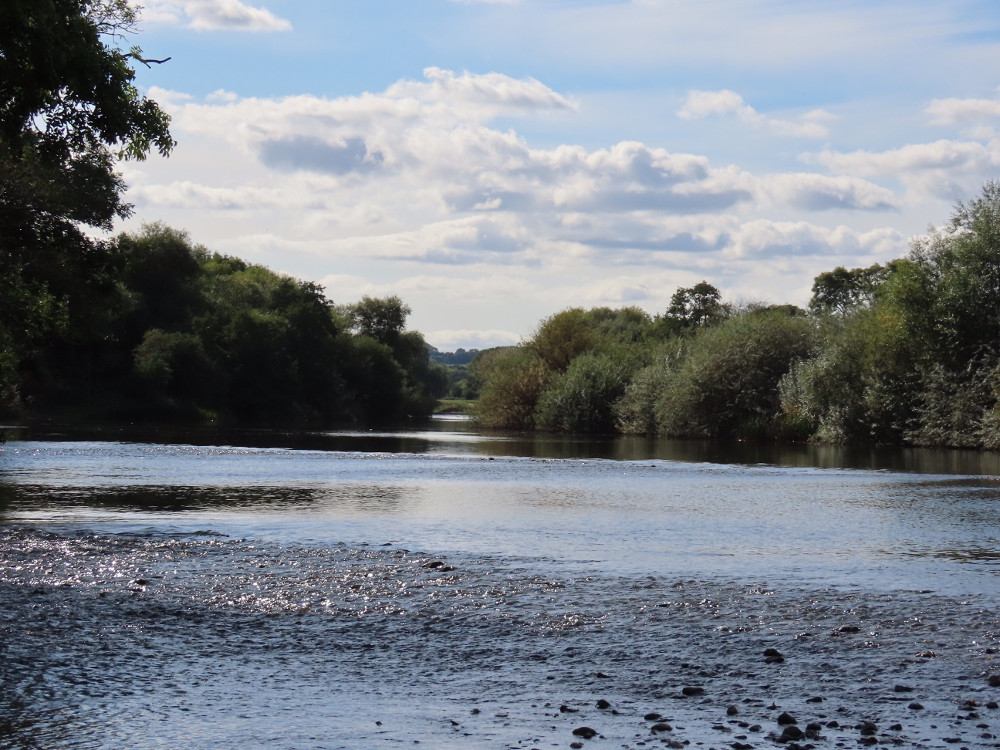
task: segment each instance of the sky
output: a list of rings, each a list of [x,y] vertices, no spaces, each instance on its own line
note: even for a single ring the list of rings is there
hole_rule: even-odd
[[[334,304],[398,294],[412,309],[409,325],[442,351],[517,343],[531,336],[541,320],[569,307],[639,307],[654,315],[665,310],[674,291],[706,279],[731,303],[807,304],[814,276],[839,266],[857,267],[905,256],[915,238],[948,221],[956,202],[974,198],[988,179],[1000,179],[1000,4],[993,0],[152,0],[145,0],[138,31],[126,41],[165,63],[137,70],[137,86],[169,112],[177,145],[171,156],[121,164],[136,215],[116,228],[131,232],[152,221],[187,231],[193,243],[323,285]]]

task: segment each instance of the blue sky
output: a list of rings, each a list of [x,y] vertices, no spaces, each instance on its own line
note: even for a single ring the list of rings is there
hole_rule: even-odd
[[[637,306],[662,312],[676,288],[706,279],[732,301],[806,304],[812,279],[820,271],[882,262],[906,254],[914,237],[947,220],[955,201],[973,197],[986,180],[1000,178],[1000,4],[980,1],[854,0],[370,0],[358,2],[287,0],[147,0],[135,43],[168,63],[139,71],[138,85],[171,113],[178,146],[172,157],[122,165],[137,214],[121,230],[156,220],[187,231],[198,244],[322,284],[337,304],[396,293],[413,307],[410,324],[442,350],[512,343],[530,335],[540,319],[571,306]]]

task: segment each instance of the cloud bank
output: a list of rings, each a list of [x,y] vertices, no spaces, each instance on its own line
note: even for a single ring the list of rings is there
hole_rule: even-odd
[[[289,31],[293,28],[290,22],[276,16],[269,10],[248,5],[238,0],[148,0],[143,10],[144,20],[154,23],[163,23],[186,26],[197,31],[215,31],[219,30],[263,32]]]
[[[533,79],[431,68],[419,79],[400,80],[380,92],[329,98],[306,95],[258,99],[220,91],[199,100],[163,90],[150,93],[169,108],[181,146],[171,161],[184,178],[153,177],[134,166],[129,196],[147,216],[211,217],[212,229],[224,237],[213,249],[259,258],[278,268],[338,268],[305,276],[323,278],[337,301],[349,301],[367,293],[395,293],[419,304],[420,299],[447,300],[499,313],[512,305],[633,304],[661,310],[676,287],[705,279],[759,298],[804,303],[813,274],[840,264],[867,264],[905,254],[910,239],[892,228],[911,196],[947,197],[959,187],[974,189],[1000,162],[996,142],[942,139],[880,151],[802,152],[802,171],[757,171],[635,140],[589,148],[570,144],[534,147],[509,124],[585,115],[580,102]],[[690,92],[677,116],[685,120],[731,115],[748,132],[778,139],[819,137],[825,116],[776,117],[757,111],[733,91]],[[928,105],[927,116],[956,122],[993,111],[972,101]],[[473,329],[438,326],[442,342],[462,343],[448,331]],[[776,286],[773,280],[798,274],[799,287]],[[496,343],[508,342],[514,333],[493,326]]]

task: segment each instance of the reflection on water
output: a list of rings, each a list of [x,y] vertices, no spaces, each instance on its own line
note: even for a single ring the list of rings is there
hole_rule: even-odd
[[[85,429],[7,428],[18,440],[75,440],[113,441],[326,451],[523,457],[564,459],[657,460],[796,467],[843,468],[937,474],[985,475],[1000,476],[1000,452],[879,446],[830,446],[757,442],[678,440],[633,436],[569,436],[481,431],[474,422],[460,415],[441,415],[419,424],[395,430],[286,431],[276,430],[200,430],[121,428]]]

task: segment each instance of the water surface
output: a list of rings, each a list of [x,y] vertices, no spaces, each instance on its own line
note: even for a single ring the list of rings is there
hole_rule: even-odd
[[[634,440],[560,440],[478,434],[462,421],[440,420],[416,430],[354,433],[20,433],[0,450],[0,747],[361,747],[423,744],[435,747],[570,747],[575,727],[591,726],[614,748],[666,743],[771,746],[782,711],[820,725],[816,746],[857,745],[861,720],[875,721],[880,742],[932,747],[996,747],[1000,715],[987,677],[1000,671],[1000,488],[993,454],[932,451],[847,451]],[[652,732],[654,711],[671,726],[670,731]],[[704,695],[684,698],[682,687],[703,687]],[[768,647],[778,649],[784,661],[765,660]]]

